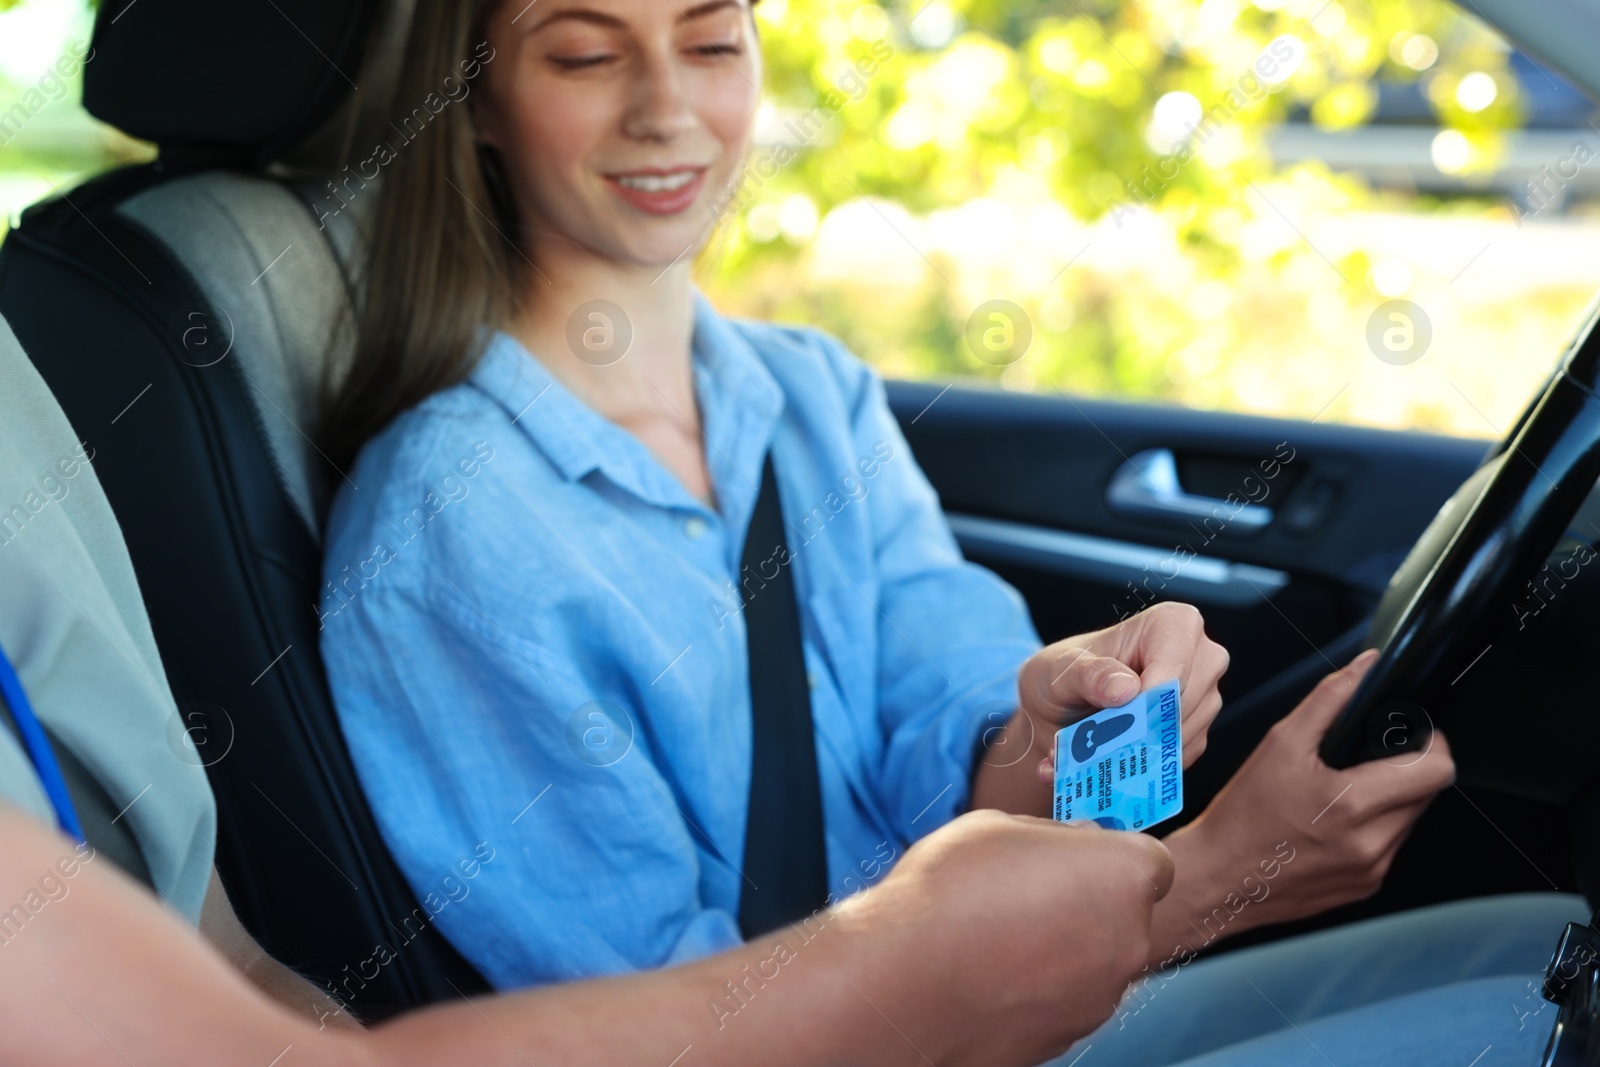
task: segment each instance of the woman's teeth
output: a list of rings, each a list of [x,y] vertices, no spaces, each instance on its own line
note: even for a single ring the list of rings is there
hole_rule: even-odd
[[[685,171],[670,175],[632,175],[622,176],[617,179],[619,183],[633,189],[652,193],[672,191],[683,187],[693,180],[696,175],[696,171]]]

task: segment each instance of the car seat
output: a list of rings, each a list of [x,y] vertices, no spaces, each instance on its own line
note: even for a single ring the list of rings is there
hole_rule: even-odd
[[[408,885],[379,834],[344,745],[320,660],[317,616],[321,523],[337,472],[316,447],[318,387],[348,353],[348,330],[340,328],[358,248],[351,211],[320,227],[314,206],[345,153],[389,106],[410,13],[407,3],[370,0],[277,0],[269,4],[217,4],[200,0],[108,0],[100,6],[85,74],[84,105],[97,118],[159,147],[157,162],[120,168],[28,209],[0,248],[0,309],[94,455],[94,465],[123,528],[180,712],[170,732],[175,752],[205,762],[220,810],[218,866],[241,920],[273,955],[324,984],[366,1019],[487,987],[430,921],[444,889]]]

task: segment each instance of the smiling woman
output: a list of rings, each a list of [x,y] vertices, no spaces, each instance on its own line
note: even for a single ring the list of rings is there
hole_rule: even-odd
[[[340,466],[400,412],[463,378],[486,342],[480,327],[535,313],[535,295],[557,275],[569,289],[582,260],[595,253],[656,267],[678,261],[704,241],[716,219],[713,211],[688,211],[707,188],[732,188],[744,161],[759,95],[761,66],[749,7],[741,0],[660,9],[654,39],[642,40],[622,18],[597,7],[544,8],[478,0],[457,4],[420,4],[405,60],[400,99],[421,98],[442,83],[477,43],[504,42],[508,57],[488,70],[491,93],[517,94],[518,108],[485,108],[481,99],[445,111],[408,144],[407,164],[392,168],[376,206],[370,273],[360,312],[353,368],[329,405],[330,454]],[[661,221],[653,226],[618,225],[621,204]]]
[[[883,383],[837,340],[817,330],[726,318],[692,285],[691,262],[717,221],[718,190],[736,186],[752,144],[763,67],[749,5],[728,0],[684,8],[651,0],[570,0],[522,8],[422,0],[407,79],[413,93],[434,84],[482,39],[495,56],[466,107],[445,110],[392,165],[374,224],[355,371],[334,409],[337,457],[358,456],[328,520],[324,608],[341,614],[320,636],[342,729],[386,842],[414,883],[540,797],[538,828],[440,928],[495,986],[516,986],[679,963],[768,932],[854,890],[845,875],[880,842],[910,843],[974,806],[1045,815],[1052,801],[1038,765],[1059,725],[1177,678],[1184,764],[1203,753],[1228,658],[1192,607],[1168,603],[1042,649],[1020,595],[991,572],[966,561],[887,404]],[[1302,832],[1286,813],[1320,807],[1351,784],[1304,762],[1297,738],[1315,736],[1328,686],[1204,814],[1168,838],[1181,876],[1154,920],[1164,949],[1231,889],[1237,863]],[[1444,745],[1424,772],[1389,784],[1382,818],[1350,804],[1320,821],[1318,843],[1281,891],[1226,932],[1311,914],[1371,892],[1415,818],[1452,771]],[[341,563],[368,553],[427,489],[427,475],[482,442],[496,458],[461,505],[439,513],[358,599],[336,604]],[[579,742],[597,731],[633,742],[603,761]],[[837,487],[874,468],[875,484],[845,507]],[[774,845],[790,866],[776,879],[750,866]]]
[[[494,55],[465,107],[446,108],[389,167],[372,222],[354,369],[329,411],[335,462],[358,459],[329,519],[323,613],[341,616],[321,637],[342,726],[375,814],[403,869],[420,879],[457,834],[549,790],[537,850],[509,850],[503,870],[440,927],[496,985],[521,985],[688,960],[773,928],[750,916],[744,869],[757,775],[757,658],[749,622],[787,588],[794,636],[781,647],[800,680],[787,773],[809,792],[783,795],[784,809],[811,814],[785,848],[814,858],[796,916],[852,890],[843,877],[879,843],[919,838],[981,798],[1007,792],[1041,814],[1048,803],[1030,760],[974,762],[998,706],[1015,707],[1018,667],[1039,645],[1016,591],[961,557],[927,480],[911,461],[878,379],[836,341],[816,331],[726,320],[694,289],[689,272],[750,156],[763,73],[751,7],[740,0],[681,6],[646,0],[571,0],[534,6],[421,2],[400,99],[432,87],[482,40]],[[1189,724],[1198,753],[1226,659],[1189,614],[1162,611],[1121,630],[1132,667],[1190,680]],[[363,557],[426,488],[416,479],[482,441],[497,458],[462,505],[440,515],[354,600],[339,595],[343,561]],[[1130,686],[1136,675],[1104,655],[1080,655],[1082,662],[1028,712],[1049,719],[1099,685]],[[569,742],[576,722],[584,738],[598,706],[639,743],[601,766]],[[763,502],[777,541],[745,546]],[[859,474],[876,478],[846,509],[838,493]],[[825,501],[827,523],[795,505]]]

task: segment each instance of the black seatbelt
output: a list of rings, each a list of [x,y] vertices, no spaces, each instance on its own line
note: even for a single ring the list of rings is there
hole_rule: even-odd
[[[745,938],[752,938],[799,920],[824,906],[827,895],[827,867],[815,735],[798,609],[773,462],[769,452],[744,549],[740,583],[746,621],[753,730],[753,759],[739,923]]]

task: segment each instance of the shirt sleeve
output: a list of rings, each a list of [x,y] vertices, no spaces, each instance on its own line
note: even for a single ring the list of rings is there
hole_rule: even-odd
[[[882,802],[895,827],[908,842],[922,836],[968,809],[973,771],[986,734],[1004,725],[1017,706],[1017,678],[1021,664],[1041,646],[1022,595],[992,572],[964,559],[932,486],[914,459],[888,403],[881,378],[830,336],[825,339],[851,401],[851,424],[857,455],[884,460],[868,497],[877,571],[879,717],[887,744],[879,778]]]
[[[53,827],[57,823],[53,808],[27,753],[9,727],[0,725],[0,804],[8,804],[28,813]]]
[[[537,646],[473,607],[471,586],[438,579],[428,597],[403,589],[370,590],[324,623],[323,648],[344,732],[376,818],[408,882],[443,933],[495,987],[505,989],[654,967],[693,959],[741,943],[733,915],[701,905],[696,843],[648,749],[647,738],[623,700],[597,702],[593,680],[580,678],[581,650]]]

